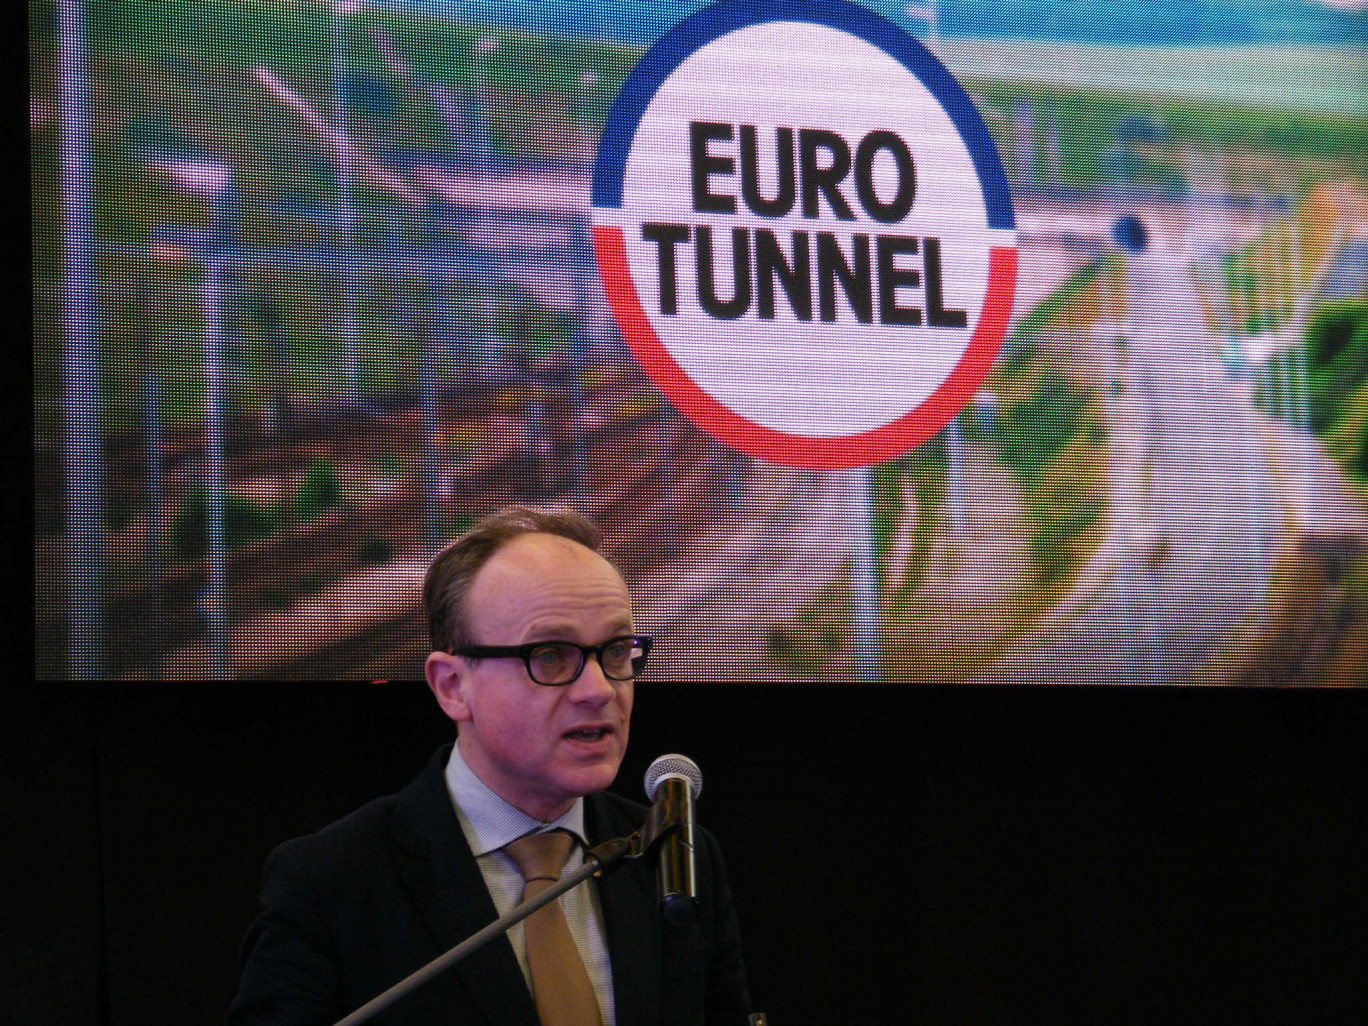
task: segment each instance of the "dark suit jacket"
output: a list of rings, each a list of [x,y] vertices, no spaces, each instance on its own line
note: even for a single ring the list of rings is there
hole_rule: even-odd
[[[400,794],[378,799],[313,835],[286,842],[270,854],[264,876],[260,911],[244,942],[242,986],[228,1016],[229,1026],[331,1024],[497,918],[495,907],[455,815],[444,781],[449,745]],[[700,912],[696,923],[680,928],[663,923],[657,912],[652,867],[632,861],[598,881],[611,963],[618,1026],[744,1026],[749,1008],[737,925],[716,840],[700,829],[695,840]],[[509,942],[501,937],[429,982],[372,1021],[377,1024],[538,1026],[537,1012]],[[634,832],[645,819],[646,808],[606,792],[586,798],[585,826],[590,846]]]

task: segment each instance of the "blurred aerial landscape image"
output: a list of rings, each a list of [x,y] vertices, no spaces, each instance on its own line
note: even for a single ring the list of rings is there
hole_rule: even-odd
[[[1368,676],[1368,11],[1356,0],[1183,0],[1174,3],[950,0],[865,5],[920,39],[968,92],[992,136],[1011,186],[1019,264],[1011,324],[986,382],[946,428],[905,456],[856,471],[795,470],[735,451],[678,413],[620,337],[594,259],[589,192],[600,132],[619,88],[646,48],[701,3],[301,0],[65,0],[29,3],[37,676],[53,680],[418,680],[429,644],[419,585],[431,555],[477,518],[511,502],[568,503],[599,520],[637,601],[637,626],[658,638],[646,681],[1364,685]]]

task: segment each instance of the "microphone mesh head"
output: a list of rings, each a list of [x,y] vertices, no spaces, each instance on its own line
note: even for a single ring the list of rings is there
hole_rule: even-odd
[[[668,775],[677,775],[685,777],[689,782],[692,798],[697,799],[701,793],[703,782],[701,770],[690,758],[679,754],[667,754],[659,757],[651,763],[645,775],[644,782],[648,800],[655,802],[655,792],[660,781]]]

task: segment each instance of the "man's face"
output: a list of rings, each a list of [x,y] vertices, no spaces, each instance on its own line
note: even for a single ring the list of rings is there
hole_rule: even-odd
[[[614,780],[625,751],[633,699],[633,681],[608,681],[595,657],[589,656],[580,677],[569,685],[550,687],[533,682],[520,658],[488,658],[477,661],[434,652],[427,661],[427,680],[447,715],[460,724],[461,753],[477,777],[508,802],[538,820],[549,821],[564,813],[576,798],[604,789]],[[569,641],[592,646],[634,631],[630,599],[624,580],[606,560],[577,543],[552,535],[527,533],[507,543],[478,571],[466,596],[466,607],[472,644],[515,645],[544,641]]]

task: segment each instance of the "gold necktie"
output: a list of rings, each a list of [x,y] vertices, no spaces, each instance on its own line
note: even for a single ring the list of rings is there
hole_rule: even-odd
[[[543,907],[524,921],[526,948],[536,1006],[542,1026],[601,1026],[600,1013],[590,978],[581,959],[558,899]],[[558,882],[573,840],[570,834],[558,830],[525,837],[506,845],[504,849],[516,864],[525,882],[523,902]]]

